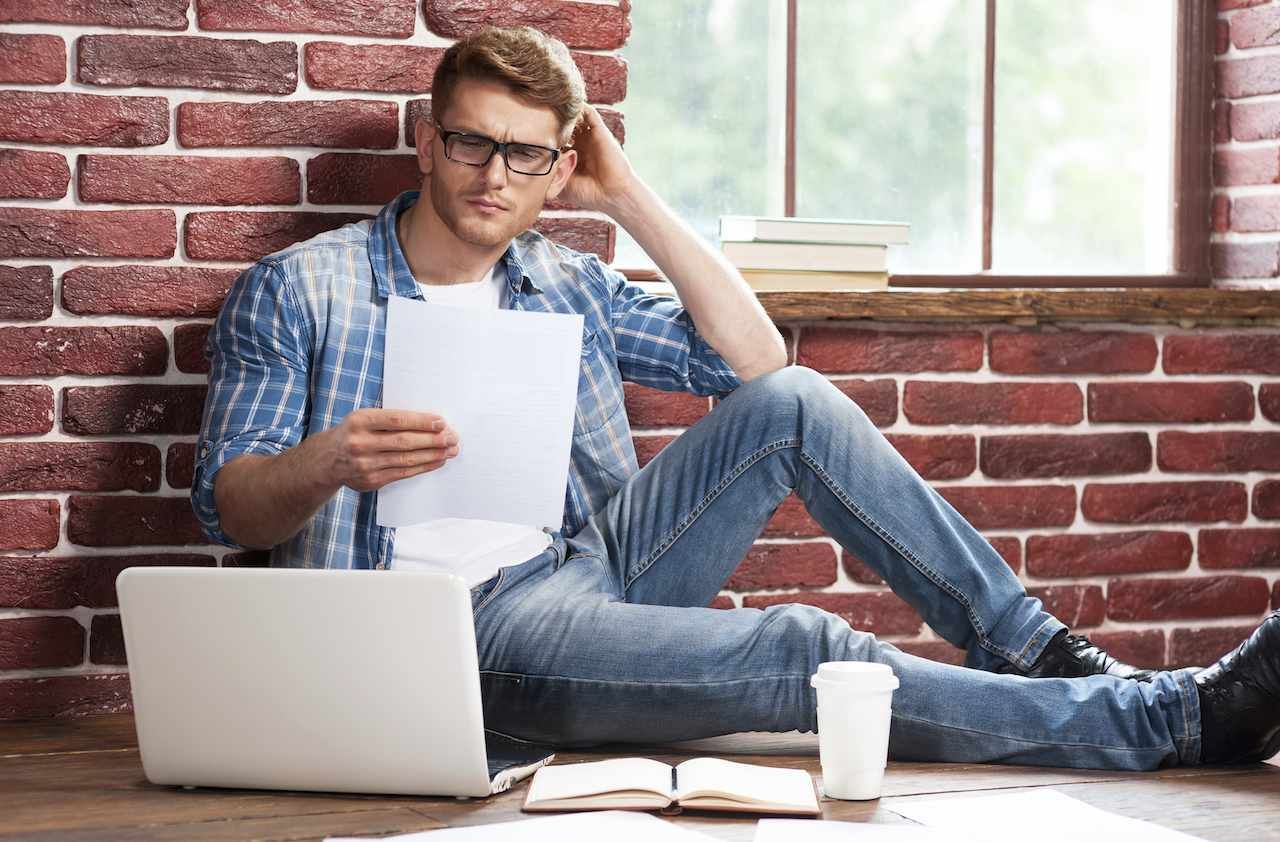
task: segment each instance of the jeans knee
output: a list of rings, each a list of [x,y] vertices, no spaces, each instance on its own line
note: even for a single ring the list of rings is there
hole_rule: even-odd
[[[842,617],[816,606],[802,603],[788,603],[770,606],[764,610],[770,622],[774,624],[779,637],[783,640],[794,665],[813,673],[819,664],[826,662],[855,660],[860,661],[876,660],[876,653],[880,645],[873,634],[853,629]]]
[[[792,419],[799,425],[807,414],[816,419],[832,420],[839,418],[874,426],[859,405],[846,395],[821,372],[802,365],[790,365],[761,376],[750,384],[758,386],[755,408],[768,412],[772,417]]]

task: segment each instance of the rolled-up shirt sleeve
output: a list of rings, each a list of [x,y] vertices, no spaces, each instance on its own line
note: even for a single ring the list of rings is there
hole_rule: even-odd
[[[723,397],[741,385],[741,381],[732,368],[698,331],[690,314],[674,296],[649,293],[628,281],[624,275],[593,258],[590,267],[606,286],[611,308],[611,321],[617,349],[619,369],[624,380],[668,391],[686,391],[701,396],[713,395]]]
[[[210,364],[209,385],[196,452],[191,498],[193,509],[208,539],[238,548],[222,529],[214,497],[214,483],[217,473],[226,463],[243,454],[278,455],[299,442],[303,437],[310,407],[308,369],[310,354],[309,332],[303,314],[277,263],[261,261],[240,275],[230,289],[222,309],[208,335],[204,353]]]

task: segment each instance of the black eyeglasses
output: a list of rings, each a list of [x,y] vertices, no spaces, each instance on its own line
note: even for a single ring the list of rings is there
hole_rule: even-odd
[[[561,153],[556,149],[531,144],[514,142],[502,143],[482,135],[446,130],[437,123],[437,127],[444,146],[445,155],[450,160],[472,166],[482,167],[487,165],[495,152],[500,152],[507,168],[514,172],[527,175],[540,176],[548,174]]]

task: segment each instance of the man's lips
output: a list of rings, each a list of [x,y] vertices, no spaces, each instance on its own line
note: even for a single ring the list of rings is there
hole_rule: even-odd
[[[496,213],[508,210],[506,206],[493,200],[480,197],[469,197],[466,201],[475,207],[485,212]]]

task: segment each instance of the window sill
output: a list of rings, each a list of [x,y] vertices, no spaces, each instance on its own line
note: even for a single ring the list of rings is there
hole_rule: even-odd
[[[1138,323],[1175,323],[1187,327],[1198,324],[1280,324],[1280,290],[1189,288],[1047,288],[945,289],[894,287],[884,291],[758,291],[757,297],[773,321],[854,320],[953,322],[1004,321],[1027,324],[1043,321],[1100,321]],[[634,282],[647,291],[659,294],[674,294],[674,288],[666,281],[646,280]]]

